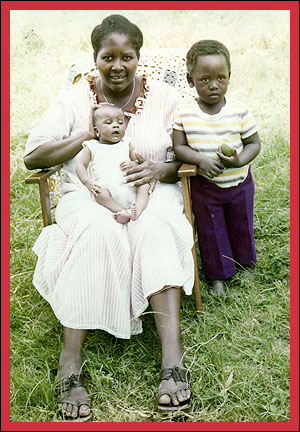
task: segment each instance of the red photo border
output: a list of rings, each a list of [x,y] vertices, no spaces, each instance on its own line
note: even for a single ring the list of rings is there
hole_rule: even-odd
[[[1,430],[5,431],[32,430],[73,430],[146,430],[222,430],[299,431],[299,425],[299,1],[291,1],[175,1],[171,2],[165,1],[59,1],[1,1],[1,57],[2,63],[1,86],[1,126],[1,260],[1,349]],[[10,260],[9,256],[10,244],[10,168],[10,130],[9,126],[10,110],[10,10],[75,10],[77,9],[86,10],[244,10],[290,10],[290,41],[291,55],[290,66],[291,74],[290,95],[291,119],[290,140],[291,156],[290,160],[291,180],[290,196],[291,202],[290,216],[291,228],[290,240],[291,264],[290,294],[291,344],[290,354],[291,378],[291,413],[290,422],[227,422],[209,423],[205,422],[183,423],[166,422],[162,424],[153,422],[146,423],[108,423],[94,422],[88,423],[34,422],[10,422],[9,416],[10,408],[10,396],[9,351],[10,345],[9,322],[10,290],[9,278]]]

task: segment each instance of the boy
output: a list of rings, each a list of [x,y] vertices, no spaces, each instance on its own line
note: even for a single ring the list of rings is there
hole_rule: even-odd
[[[253,266],[256,262],[256,254],[253,229],[254,185],[249,164],[260,152],[260,140],[254,119],[244,104],[225,97],[230,80],[231,68],[229,51],[222,43],[212,40],[203,40],[194,44],[187,53],[187,78],[190,86],[195,88],[198,96],[196,100],[189,104],[181,104],[175,118],[173,146],[177,157],[181,161],[198,165],[198,174],[191,178],[191,195],[198,233],[198,240],[204,272],[210,281],[213,294],[225,297],[224,280],[232,276],[236,271],[236,264],[244,266]],[[227,147],[227,157],[220,148],[225,148],[224,143]]]

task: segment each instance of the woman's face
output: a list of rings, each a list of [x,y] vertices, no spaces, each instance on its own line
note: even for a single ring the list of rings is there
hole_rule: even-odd
[[[132,82],[134,78],[138,64],[138,58],[135,50],[127,36],[122,34],[112,33],[103,41],[101,47],[98,52],[96,60],[96,64],[103,82],[105,86],[109,87],[113,92],[120,92],[126,89]]]

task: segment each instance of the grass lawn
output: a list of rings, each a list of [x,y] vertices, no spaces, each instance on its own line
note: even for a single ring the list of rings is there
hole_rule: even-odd
[[[255,235],[258,259],[253,282],[240,271],[226,283],[228,295],[225,300],[212,297],[201,272],[203,312],[199,317],[195,314],[193,297],[182,297],[182,340],[186,363],[192,374],[193,410],[188,415],[165,418],[154,412],[160,367],[160,348],[152,314],[147,314],[143,334],[127,340],[117,339],[102,331],[90,331],[84,349],[84,369],[93,401],[94,421],[109,422],[288,422],[290,418],[290,286],[289,282],[290,236],[289,215],[290,205],[289,76],[289,11],[178,11],[123,11],[124,15],[138,24],[143,32],[146,49],[165,48],[186,53],[192,43],[200,39],[219,39],[229,48],[232,58],[232,76],[228,95],[238,98],[250,106],[258,123],[262,146],[261,152],[251,166],[256,187],[255,206]],[[90,31],[111,11],[13,11],[11,17],[11,302],[11,422],[53,422],[59,420],[54,390],[54,386],[62,340],[62,328],[51,309],[31,284],[36,260],[32,247],[43,227],[37,187],[24,185],[24,178],[30,174],[23,164],[24,147],[29,132],[53,100],[74,60],[92,53],[89,40]]]

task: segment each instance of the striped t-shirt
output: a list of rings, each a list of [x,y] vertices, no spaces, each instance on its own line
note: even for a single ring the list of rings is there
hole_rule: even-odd
[[[215,159],[219,159],[216,153],[220,144],[225,143],[232,147],[236,147],[238,154],[243,150],[243,144],[242,140],[252,135],[257,132],[257,127],[253,116],[250,112],[245,104],[226,97],[226,103],[219,113],[212,115],[203,112],[196,101],[180,104],[175,116],[174,129],[186,132],[185,133],[188,145],[193,149],[205,155]],[[240,168],[227,168],[219,176],[212,178],[208,178],[199,168],[199,173],[212,182],[222,188],[235,186],[244,181],[248,173],[249,163]]]

